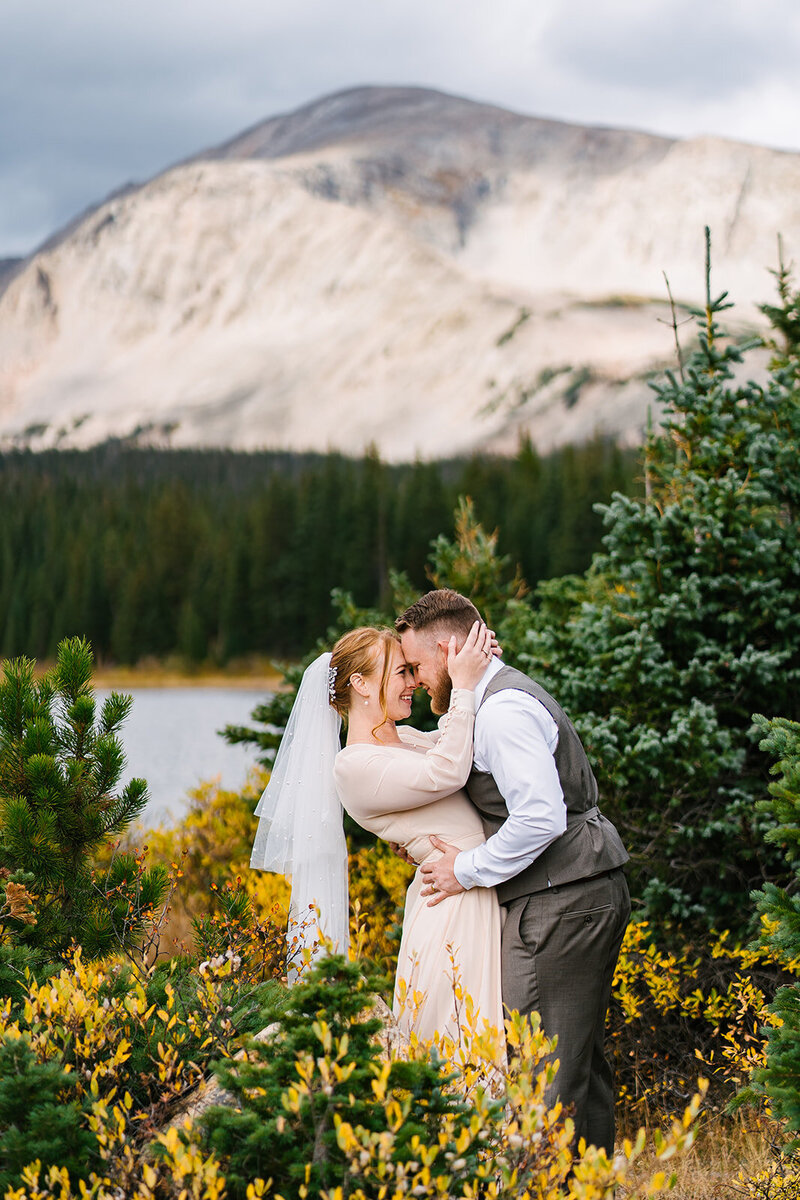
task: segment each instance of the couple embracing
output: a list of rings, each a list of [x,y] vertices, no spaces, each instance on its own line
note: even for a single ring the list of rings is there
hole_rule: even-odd
[[[481,1019],[502,1030],[504,1011],[539,1012],[546,1036],[558,1038],[559,1069],[547,1101],[559,1099],[573,1111],[576,1137],[614,1152],[613,1076],[604,1054],[604,1028],[615,965],[631,908],[622,866],[628,857],[615,827],[599,813],[597,784],[576,730],[553,698],[536,682],[503,662],[473,603],[453,590],[441,589],[427,593],[396,620],[396,629],[361,628],[347,634],[305,671],[269,783],[256,811],[260,819],[250,865],[292,875],[292,922],[301,930],[310,905],[319,913],[319,930],[342,951],[348,943],[347,851],[341,822],[341,806],[364,828],[401,847],[419,867],[407,891],[394,1008],[401,1024],[427,1039],[436,1031],[456,1035],[451,957]],[[423,733],[399,724],[410,715],[413,690],[424,686],[440,719],[437,733]],[[409,1007],[403,1002],[414,991],[423,995],[423,1005]],[[340,749],[341,718],[347,722],[347,743]]]

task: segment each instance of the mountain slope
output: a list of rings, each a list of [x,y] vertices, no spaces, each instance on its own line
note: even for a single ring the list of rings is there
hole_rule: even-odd
[[[590,129],[527,117],[422,89],[366,89],[349,91],[268,121],[145,184],[111,198],[21,266],[0,298],[0,441],[4,444],[83,446],[113,435],[173,444],[359,451],[374,442],[387,457],[440,456],[481,447],[512,451],[522,430],[543,449],[605,432],[638,439],[653,397],[646,379],[673,358],[662,270],[678,296],[696,302],[701,295],[702,226],[711,223],[715,238],[715,274],[752,322],[755,303],[772,297],[766,268],[773,264],[775,235],[781,229],[790,251],[800,240],[800,156],[710,139],[678,142],[641,133]]]

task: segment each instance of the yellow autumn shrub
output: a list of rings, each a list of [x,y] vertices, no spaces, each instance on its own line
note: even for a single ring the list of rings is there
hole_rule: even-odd
[[[766,1027],[774,1020],[766,1010],[776,988],[797,965],[777,961],[771,952],[735,945],[725,932],[709,937],[705,945],[683,940],[673,928],[668,945],[647,922],[635,922],[628,928],[615,977],[609,1024],[609,1046],[615,1062],[619,1099],[618,1114],[622,1131],[635,1139],[640,1124],[657,1128],[692,1101],[698,1072],[710,1078],[705,1115],[724,1121],[727,1104],[763,1059]],[[227,791],[212,781],[193,791],[186,818],[180,830],[159,830],[148,838],[150,855],[177,866],[183,874],[177,904],[185,938],[192,917],[222,911],[221,898],[226,889],[240,887],[251,898],[256,919],[270,922],[273,929],[285,929],[290,888],[285,878],[248,868],[255,827],[254,809],[267,775],[254,771],[242,793]],[[413,870],[381,843],[352,852],[350,864],[353,950],[378,962],[390,977],[395,967],[404,898]],[[462,1073],[468,1070],[462,1049],[452,1060]],[[446,1058],[454,1050],[439,1044],[435,1051]],[[285,950],[273,939],[271,952],[280,956]],[[758,1120],[770,1121],[767,1109]]]
[[[180,827],[158,829],[146,835],[149,858],[170,865],[181,874],[180,886],[171,900],[172,912],[163,937],[164,948],[186,947],[191,939],[191,922],[199,916],[221,912],[220,893],[230,885],[240,886],[250,899],[256,919],[286,926],[290,895],[290,882],[283,876],[250,868],[249,861],[257,822],[253,812],[269,775],[258,767],[251,772],[244,788],[239,792],[223,789],[216,780],[204,783],[189,792],[189,806]],[[388,973],[394,973],[405,892],[415,870],[388,849],[384,842],[373,847],[358,849],[350,857],[350,898],[353,915],[351,934],[360,954],[372,958]]]
[[[5,1194],[13,1200],[41,1200],[45,1197],[95,1197],[99,1200],[221,1200],[224,1188],[216,1160],[180,1140],[175,1131],[161,1129],[172,1112],[207,1076],[209,1059],[231,1057],[242,1038],[230,1002],[235,992],[236,962],[230,958],[180,981],[174,969],[165,971],[161,979],[136,977],[123,962],[85,962],[77,947],[67,963],[42,985],[29,977],[21,1001],[13,1007],[9,999],[0,1006],[0,1043],[24,1039],[40,1063],[57,1063],[74,1081],[74,1094],[96,1139],[96,1152],[85,1180],[71,1182],[63,1166],[32,1161],[22,1173],[21,1184]]]
[[[225,1180],[214,1154],[205,1154],[194,1144],[184,1141],[174,1128],[155,1138],[158,1155],[136,1149],[131,1140],[131,1126],[135,1116],[130,1096],[126,1094],[110,1107],[102,1102],[95,1103],[89,1122],[98,1139],[103,1164],[101,1171],[91,1171],[88,1181],[71,1181],[68,1169],[54,1165],[44,1168],[38,1159],[23,1169],[20,1186],[9,1188],[3,1200],[225,1200]]]
[[[350,856],[349,882],[351,907],[353,914],[351,933],[360,953],[380,964],[387,973],[393,976],[396,964],[406,891],[414,875],[414,869],[391,851],[386,843],[379,842],[373,847],[361,848]]]
[[[171,920],[167,932],[172,941],[189,942],[192,919],[213,909],[215,905],[215,894],[227,884],[238,879],[259,913],[266,914],[276,909],[284,913],[288,911],[290,888],[284,877],[250,869],[249,861],[257,822],[254,812],[259,797],[268,779],[268,772],[255,767],[249,774],[243,788],[238,791],[224,789],[217,780],[205,781],[188,792],[189,804],[181,824],[175,827],[159,828],[147,834],[148,853],[156,861],[175,864],[182,874],[182,882],[173,900]]]
[[[652,1196],[673,1186],[676,1176],[674,1161],[691,1147],[705,1085],[704,1079],[683,1113],[648,1140],[643,1129],[613,1155],[573,1142],[574,1126],[559,1102],[549,1108],[544,1094],[557,1073],[552,1044],[544,1035],[538,1022],[516,1015],[506,1024],[504,1041],[477,1018],[466,996],[458,1042],[441,1038],[427,1044],[412,1038],[411,1048],[398,1054],[428,1060],[437,1056],[445,1076],[451,1076],[449,1087],[469,1104],[469,1122],[458,1126],[453,1115],[443,1115],[434,1138],[406,1134],[412,1101],[390,1086],[391,1061],[376,1065],[372,1087],[374,1101],[385,1113],[376,1131],[335,1116],[337,1143],[349,1162],[349,1185],[321,1192],[322,1200],[402,1200],[406,1197],[429,1197],[445,1200],[600,1200],[620,1188],[630,1200]],[[285,1095],[287,1113],[298,1114],[326,1087],[326,1080],[346,1068],[346,1050],[320,1027],[318,1035],[324,1055],[309,1055],[298,1067],[298,1080]],[[636,1174],[636,1164],[648,1148],[656,1169]],[[252,1198],[273,1195],[260,1181],[254,1181]],[[507,1062],[503,1056],[503,1044],[509,1049]]]
[[[767,1009],[774,992],[794,965],[778,959],[772,950],[734,944],[727,933],[715,934],[701,948],[687,941],[677,949],[664,949],[650,923],[642,921],[629,924],[615,973],[610,1017],[609,1042],[615,1062],[620,1114],[629,1122],[657,1119],[659,1113],[671,1111],[689,1098],[698,1069],[705,1071],[711,1081],[707,1108],[721,1113],[755,1067],[763,1064],[766,1028],[776,1021]]]
[[[231,1057],[240,1046],[240,1034],[228,1001],[238,968],[234,955],[204,966],[191,978],[192,1004],[168,971],[154,1002],[144,981],[122,975],[121,963],[85,963],[77,948],[66,965],[43,985],[31,980],[15,1012],[7,1001],[0,1012],[0,1039],[26,1038],[40,1062],[55,1061],[74,1076],[87,1123],[96,1140],[96,1152],[82,1179],[71,1180],[66,1167],[35,1161],[27,1165],[6,1200],[221,1200],[225,1194],[224,1163],[203,1149],[190,1120],[166,1124],[175,1106],[204,1075],[198,1049],[213,1057]],[[470,1107],[469,1127],[455,1138],[452,1122],[444,1118],[433,1145],[413,1141],[405,1149],[403,1093],[385,1091],[387,1062],[376,1063],[372,1087],[373,1103],[386,1107],[388,1133],[381,1138],[341,1120],[337,1129],[338,1144],[353,1165],[352,1196],[374,1197],[379,1179],[387,1185],[386,1196],[475,1196],[464,1163],[478,1154],[485,1197],[559,1200],[608,1195],[611,1188],[626,1179],[645,1141],[626,1146],[613,1159],[591,1150],[573,1158],[571,1124],[559,1104],[548,1109],[543,1090],[556,1069],[538,1022],[515,1018],[506,1029],[510,1063],[504,1064],[497,1031],[478,1023],[472,1003],[453,976],[462,1018],[458,1042],[440,1038],[428,1045],[415,1038],[407,1051],[394,1042],[394,1055],[440,1061],[442,1071]],[[296,1081],[283,1093],[282,1110],[290,1116],[308,1095],[349,1072],[347,1039],[334,1044],[323,1018],[314,1027],[320,1042],[318,1053],[296,1060]],[[654,1151],[665,1157],[689,1146],[698,1100]],[[660,1170],[628,1195],[653,1194],[667,1177]],[[254,1178],[252,1195],[281,1197],[281,1188]]]
[[[673,930],[669,949],[650,923],[635,920],[628,928],[615,975],[609,1023],[609,1046],[615,1062],[622,1118],[632,1128],[689,1102],[698,1070],[711,1078],[708,1107],[720,1113],[763,1056],[764,1029],[773,1019],[766,1010],[777,986],[798,965],[778,962],[772,952],[735,945],[727,933],[714,934],[704,946],[681,940],[680,931]],[[157,831],[149,837],[149,853],[165,863],[179,864],[184,876],[174,903],[187,938],[189,920],[202,912],[218,912],[221,890],[239,885],[251,899],[255,917],[274,929],[286,927],[290,886],[284,877],[248,868],[256,822],[253,812],[268,775],[256,770],[240,793],[227,791],[212,781],[192,791],[185,821],[179,829]],[[405,894],[414,870],[380,842],[355,850],[350,857],[351,934],[355,951],[376,961],[390,978],[395,968]],[[272,968],[277,975],[283,966],[276,960]],[[274,937],[272,954],[280,954]]]
[[[747,1200],[800,1200],[800,1160],[795,1156],[786,1156],[776,1153],[768,1167],[752,1176],[743,1171],[738,1172],[733,1185],[737,1194]]]

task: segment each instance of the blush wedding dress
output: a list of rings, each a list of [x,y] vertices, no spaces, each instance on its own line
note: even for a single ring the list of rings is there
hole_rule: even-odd
[[[436,733],[426,733],[398,725],[402,746],[355,743],[343,748],[335,758],[334,777],[342,806],[358,824],[384,840],[401,844],[418,865],[441,856],[429,840],[434,834],[463,851],[484,841],[481,819],[462,789],[473,762],[474,693],[454,688],[449,709]],[[454,975],[477,1009],[477,1029],[486,1023],[503,1033],[500,964],[501,917],[495,889],[475,887],[430,906],[421,894],[422,882],[419,868],[407,891],[395,988],[394,1011],[401,1029],[427,1041],[437,1032],[459,1041],[459,1022],[464,1023],[464,1002],[455,1000]]]

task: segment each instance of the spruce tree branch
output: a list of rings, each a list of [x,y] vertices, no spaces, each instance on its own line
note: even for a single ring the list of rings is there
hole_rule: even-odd
[[[710,286],[711,282],[711,240],[710,227],[705,225],[705,279],[706,301],[706,340],[709,353],[713,348],[714,335],[713,330],[713,312]]]
[[[672,319],[671,324],[673,331],[677,357],[680,380],[682,385],[685,385],[684,362],[682,350],[679,339],[678,331],[679,325],[677,319],[677,312],[675,303],[668,278],[666,272],[662,272],[665,282],[669,299]]]

